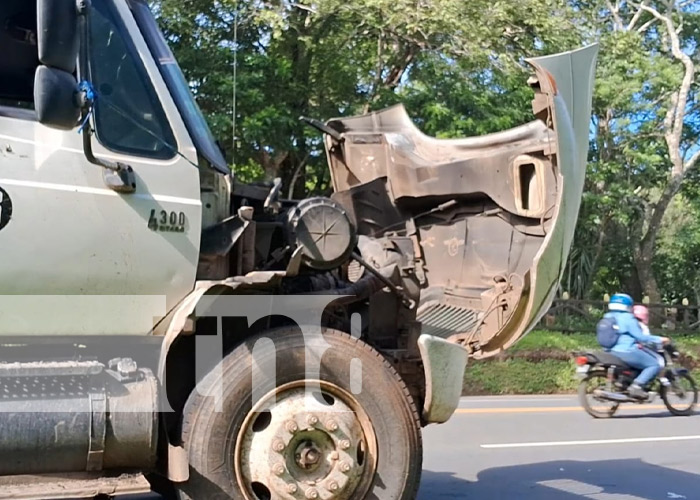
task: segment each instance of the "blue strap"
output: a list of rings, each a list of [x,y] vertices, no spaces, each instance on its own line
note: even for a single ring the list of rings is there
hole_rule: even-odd
[[[97,97],[97,95],[92,84],[88,80],[84,80],[79,83],[79,91],[85,93],[85,97],[87,101],[92,103]]]
[[[93,112],[95,102],[97,98],[97,94],[92,84],[88,80],[84,80],[79,83],[78,88],[81,93],[83,93],[84,98],[89,107],[88,112],[85,117],[78,129],[77,133],[81,134],[84,128],[86,127]]]

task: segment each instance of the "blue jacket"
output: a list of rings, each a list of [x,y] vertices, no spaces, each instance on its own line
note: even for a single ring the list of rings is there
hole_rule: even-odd
[[[616,344],[611,350],[619,352],[628,352],[637,349],[637,343],[655,343],[660,344],[662,341],[661,337],[653,335],[644,335],[637,319],[630,312],[616,311],[610,311],[603,317],[610,318],[615,318],[621,334]]]

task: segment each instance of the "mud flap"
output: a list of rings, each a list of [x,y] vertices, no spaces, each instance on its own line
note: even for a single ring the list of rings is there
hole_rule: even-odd
[[[422,418],[427,423],[444,423],[451,417],[458,406],[462,391],[464,374],[468,357],[468,352],[460,346],[435,336],[423,334],[419,337],[418,344],[425,371],[426,392],[422,412]]]

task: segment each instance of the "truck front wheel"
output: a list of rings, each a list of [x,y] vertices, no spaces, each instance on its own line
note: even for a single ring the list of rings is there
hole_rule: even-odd
[[[222,364],[205,376],[188,400],[183,413],[182,439],[189,455],[190,481],[177,486],[181,498],[266,500],[279,499],[348,499],[405,500],[415,498],[421,473],[422,445],[418,415],[407,387],[393,368],[380,354],[365,343],[339,331],[324,329],[311,344],[323,344],[323,350],[311,345],[298,328],[283,328],[250,338],[225,357]],[[269,376],[271,366],[276,377]]]

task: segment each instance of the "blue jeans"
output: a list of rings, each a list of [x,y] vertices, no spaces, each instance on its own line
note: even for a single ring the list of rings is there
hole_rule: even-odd
[[[633,382],[642,387],[643,387],[657,376],[661,369],[661,367],[655,354],[646,349],[640,349],[635,347],[634,350],[622,352],[614,351],[612,353],[629,365],[637,369],[642,370],[638,377]]]

